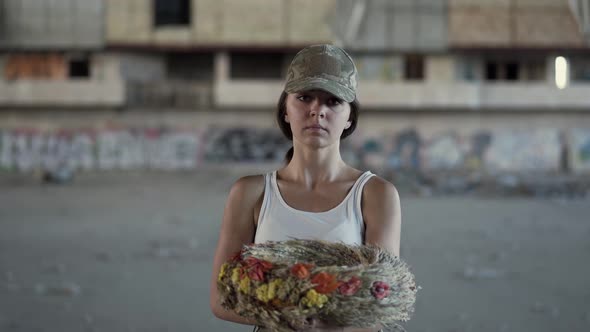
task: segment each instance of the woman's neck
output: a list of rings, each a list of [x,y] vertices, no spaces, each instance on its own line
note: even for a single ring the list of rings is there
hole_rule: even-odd
[[[341,175],[343,170],[347,167],[341,157],[338,145],[319,149],[313,149],[303,146],[296,146],[294,148],[294,154],[292,159],[284,169],[284,174],[289,180],[304,183],[306,187],[313,188],[318,184],[333,181]]]

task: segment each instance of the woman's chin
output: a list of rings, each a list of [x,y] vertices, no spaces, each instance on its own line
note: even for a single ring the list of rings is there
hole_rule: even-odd
[[[311,148],[318,149],[325,148],[330,146],[335,143],[330,141],[329,141],[327,137],[309,137],[304,140],[304,142],[307,146]]]

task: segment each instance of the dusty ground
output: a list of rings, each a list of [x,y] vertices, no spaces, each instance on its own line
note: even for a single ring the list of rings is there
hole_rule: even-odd
[[[250,331],[251,328],[220,321],[211,315],[208,304],[208,290],[211,262],[224,203],[229,187],[238,174],[213,171],[195,173],[129,173],[86,175],[66,186],[42,186],[32,180],[1,179],[0,184],[0,331],[52,331],[67,332],[90,331]],[[590,331],[590,200],[564,201],[465,197],[419,198],[406,196],[402,194],[402,257],[412,266],[418,282],[423,288],[419,294],[414,319],[405,325],[409,332],[495,331]]]

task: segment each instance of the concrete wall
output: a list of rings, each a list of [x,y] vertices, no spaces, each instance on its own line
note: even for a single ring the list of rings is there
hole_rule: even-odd
[[[451,46],[460,47],[581,47],[585,45],[583,37],[568,4],[568,0],[449,0],[449,39]]]
[[[355,6],[361,1],[346,0],[338,2],[337,15],[341,19],[336,19],[333,25],[338,36],[349,48],[367,50],[428,51],[446,50],[448,43],[447,30],[447,0],[382,0],[362,1],[367,5],[357,32],[351,32],[347,35],[351,23],[349,19],[352,15]]]
[[[0,48],[17,49],[98,49],[103,46],[104,12],[104,0],[2,0],[0,6]]]
[[[153,27],[153,0],[5,0],[0,3],[0,47],[13,48],[101,48],[104,38],[110,43],[170,45],[215,45],[274,46],[299,45],[317,42],[340,41],[350,49],[371,50],[426,51],[446,50],[449,44],[457,46],[580,47],[586,45],[577,22],[568,5],[568,0],[413,0],[376,0],[364,1],[342,0],[191,0],[192,21],[189,27]],[[365,3],[357,21],[352,17],[356,7]]]
[[[281,44],[286,42],[287,38],[286,31],[287,25],[284,19],[284,14],[286,10],[286,2],[273,0],[252,0],[248,1],[234,0],[226,0],[222,2],[224,6],[222,20],[223,28],[220,40],[225,43],[234,44]]]
[[[208,45],[281,46],[306,44],[316,42],[324,42],[333,40],[328,17],[336,4],[336,0],[226,0],[222,1],[212,0],[191,0],[192,17],[190,26],[154,27],[153,23],[154,9],[150,0],[106,0],[107,5],[106,16],[106,39],[109,44],[137,44],[191,46]]]
[[[521,46],[559,46],[557,45],[579,47],[585,45],[583,36],[572,12],[569,7],[568,0],[545,0],[541,1],[525,0],[516,0],[513,11],[516,23],[514,30],[514,44]]]
[[[192,113],[174,112],[148,112],[144,111],[123,114],[90,111],[74,116],[68,112],[28,113],[4,111],[0,116],[0,170],[25,171],[63,166],[84,170],[136,169],[141,168],[166,169],[192,169],[207,165],[251,163],[280,163],[290,144],[275,126],[272,112],[217,111]],[[446,171],[475,171],[493,174],[501,172],[557,172],[566,170],[581,174],[590,173],[590,116],[582,113],[538,113],[532,118],[530,114],[514,113],[463,112],[440,114],[363,112],[361,116],[358,129],[351,137],[343,141],[342,152],[347,161],[360,167],[367,167],[378,172],[401,169],[429,172]]]
[[[119,43],[196,46],[201,45],[288,46],[330,41],[340,43],[353,50],[423,51],[428,52],[445,50],[451,45],[457,47],[584,47],[584,40],[567,0],[484,0],[480,1],[470,0],[338,0],[191,0],[192,21],[189,27],[154,27],[152,22],[154,17],[152,2],[147,0],[105,0],[107,4],[106,19],[107,39],[109,43]]]
[[[300,45],[321,42],[325,42],[334,40],[334,34],[331,24],[333,20],[338,19],[335,15],[336,7],[340,0],[287,0],[287,7],[288,11],[284,18],[289,21],[288,28],[287,37],[290,44]],[[345,16],[342,20],[349,20]]]
[[[146,42],[152,39],[151,32],[153,11],[152,10],[151,1],[141,0],[126,0],[122,1],[112,0],[106,0],[105,4],[106,6],[104,19],[106,28],[105,37],[107,43],[116,42]]]

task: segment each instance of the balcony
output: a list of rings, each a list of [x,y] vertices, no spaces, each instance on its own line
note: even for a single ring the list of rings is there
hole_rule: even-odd
[[[590,110],[590,83],[573,83],[566,88],[561,90],[551,84],[543,82],[533,83],[522,82],[514,83],[504,82],[500,83],[476,82],[415,82],[391,83],[367,81],[359,83],[358,97],[364,109],[385,110],[475,110],[479,109],[492,110],[520,110],[524,111],[553,110]],[[275,81],[241,81],[228,80],[215,83],[213,93],[215,106],[222,108],[271,108],[275,106],[283,87],[283,82]]]
[[[16,80],[12,81],[0,80],[0,107],[109,107],[122,107],[125,103],[125,87],[123,82],[118,80],[106,81],[82,80]]]

